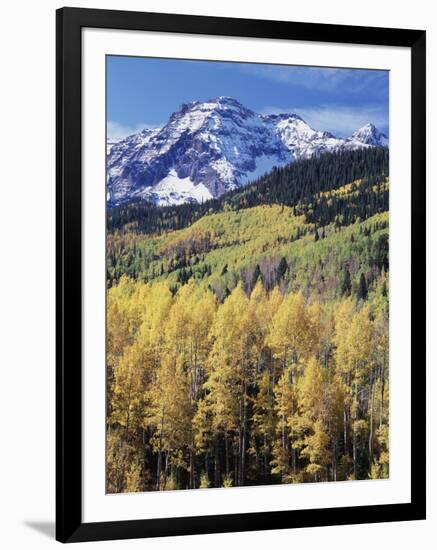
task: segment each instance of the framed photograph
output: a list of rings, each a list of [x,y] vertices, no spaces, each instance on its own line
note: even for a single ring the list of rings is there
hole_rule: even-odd
[[[68,542],[425,519],[425,31],[64,8],[57,15],[57,540]]]

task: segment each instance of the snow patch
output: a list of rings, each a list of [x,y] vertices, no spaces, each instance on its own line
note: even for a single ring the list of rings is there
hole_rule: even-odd
[[[147,188],[138,195],[145,199],[153,199],[156,204],[160,206],[171,205],[177,205],[189,202],[193,202],[202,203],[212,198],[211,192],[201,183],[194,184],[189,177],[183,178],[179,178],[175,170],[171,170],[168,175],[152,188]]]

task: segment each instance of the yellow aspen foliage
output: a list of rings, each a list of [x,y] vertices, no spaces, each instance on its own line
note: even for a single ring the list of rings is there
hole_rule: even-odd
[[[280,474],[284,481],[288,479],[291,473],[291,468],[290,429],[290,422],[297,410],[297,392],[291,381],[292,374],[291,367],[287,367],[281,375],[274,389],[275,399],[275,409],[278,419],[276,432],[277,436],[273,446],[271,463],[273,467],[271,472]]]
[[[313,336],[311,320],[302,294],[298,293],[288,295],[284,298],[272,320],[269,332],[266,339],[266,343],[271,349],[273,353],[283,371],[290,365],[297,365],[300,361],[307,357],[311,350],[311,345],[313,342]],[[290,372],[293,377],[295,367]]]
[[[304,440],[304,447],[301,452],[301,456],[308,458],[309,463],[306,467],[306,471],[310,474],[314,476],[314,481],[327,480],[327,468],[332,459],[331,452],[329,448],[330,440],[329,436],[323,423],[321,420],[317,420],[313,425],[311,432],[311,435],[306,436]]]
[[[212,290],[200,285],[193,277],[173,292],[165,281],[146,283],[123,278],[108,290],[107,327],[107,492],[131,492],[206,487],[229,487],[257,483],[294,483],[332,480],[388,478],[389,468],[389,424],[388,313],[381,293],[372,300],[356,302],[352,297],[335,302],[307,302],[302,293],[283,294],[277,287],[268,292],[259,278],[249,296],[240,283],[220,302]]]

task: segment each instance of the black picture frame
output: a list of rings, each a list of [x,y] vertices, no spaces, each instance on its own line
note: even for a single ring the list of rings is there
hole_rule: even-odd
[[[195,16],[72,8],[61,8],[56,13],[57,113],[57,304],[56,315],[57,327],[56,438],[56,539],[62,542],[89,541],[318,526],[386,522],[425,519],[426,512],[425,381],[425,83],[426,32],[421,30],[413,30]],[[412,277],[411,422],[411,503],[222,515],[89,523],[82,523],[82,415],[81,411],[82,315],[82,295],[81,272],[82,266],[81,113],[81,31],[84,27],[277,39],[404,47],[411,48],[412,161],[411,170],[412,200],[412,258],[411,273]]]

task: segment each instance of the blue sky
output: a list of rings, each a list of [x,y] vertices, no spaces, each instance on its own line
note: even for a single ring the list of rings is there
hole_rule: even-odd
[[[366,123],[371,122],[388,135],[389,72],[385,71],[236,63],[161,59],[152,58],[107,56],[107,96],[108,138],[120,138],[146,128],[164,125],[170,116],[182,103],[197,100],[204,101],[221,95],[232,96],[249,108],[259,113],[296,112],[317,130],[327,130],[339,136],[347,136]]]

